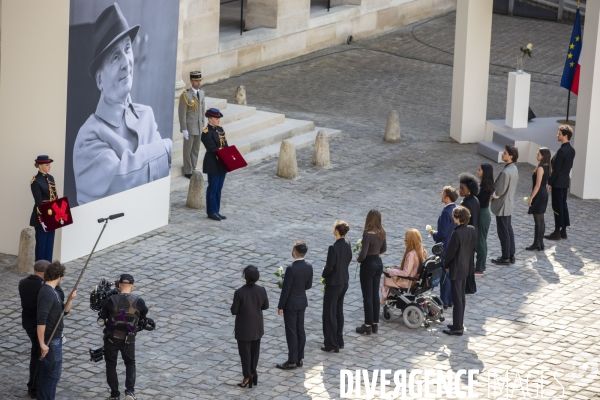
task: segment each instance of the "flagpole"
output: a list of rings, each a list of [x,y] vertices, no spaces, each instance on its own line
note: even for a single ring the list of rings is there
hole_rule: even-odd
[[[570,96],[571,92],[569,89],[568,94],[567,112],[566,118],[567,124],[569,120],[570,99]]]

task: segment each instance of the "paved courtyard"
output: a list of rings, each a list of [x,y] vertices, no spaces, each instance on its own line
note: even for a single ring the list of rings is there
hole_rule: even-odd
[[[453,40],[455,13],[377,37],[326,50],[204,87],[208,96],[233,99],[237,85],[246,85],[249,104],[260,109],[282,112],[291,117],[315,120],[317,125],[344,130],[342,135],[330,143],[332,166],[326,170],[311,166],[312,149],[298,150],[300,178],[291,182],[275,177],[277,158],[228,175],[224,188],[222,212],[229,219],[219,223],[206,219],[204,212],[185,208],[186,190],[172,192],[172,219],[170,225],[96,253],[85,275],[73,310],[66,320],[66,343],[62,378],[58,390],[57,399],[108,398],[103,363],[90,363],[87,350],[101,344],[102,332],[96,325],[96,314],[88,308],[89,293],[99,280],[130,271],[136,278],[136,293],[144,297],[159,330],[139,334],[137,344],[137,393],[139,399],[340,398],[340,369],[441,370],[477,369],[475,396],[488,398],[488,372],[496,372],[503,381],[508,370],[514,398],[522,398],[517,372],[524,387],[528,377],[530,397],[536,397],[536,383],[540,384],[540,370],[546,370],[543,396],[573,399],[600,399],[600,338],[600,300],[596,297],[600,266],[597,216],[600,212],[600,202],[568,197],[573,219],[568,241],[546,242],[546,252],[529,253],[523,249],[533,240],[533,223],[524,201],[517,201],[513,220],[517,244],[517,263],[508,267],[488,264],[486,276],[477,278],[478,293],[467,297],[466,332],[463,337],[449,337],[440,332],[447,324],[432,324],[430,328],[408,329],[397,315],[388,323],[382,321],[379,333],[365,338],[353,332],[362,320],[362,299],[352,263],[350,288],[346,298],[345,349],[338,354],[322,353],[322,293],[319,278],[329,244],[333,243],[332,224],[339,217],[352,225],[348,237],[353,243],[360,237],[366,214],[371,207],[380,209],[388,236],[388,251],[382,258],[387,267],[401,262],[404,231],[417,227],[424,236],[426,224],[435,225],[440,208],[439,193],[445,184],[458,185],[458,173],[475,172],[480,163],[489,161],[476,154],[475,145],[459,145],[449,138]],[[539,117],[564,115],[567,92],[558,86],[571,26],[495,15],[492,45],[488,119],[503,118],[506,99],[506,73],[513,68],[519,47],[533,42],[534,56],[524,67],[533,73],[530,104]],[[287,360],[283,319],[275,312],[279,295],[274,270],[291,262],[291,246],[297,238],[308,242],[307,260],[313,263],[315,273],[306,316],[307,344],[304,368],[290,371],[276,370],[275,364]],[[258,388],[240,390],[241,373],[230,308],[234,290],[242,285],[241,269],[250,263],[258,266],[272,306],[265,313],[265,335],[262,340]],[[21,328],[17,283],[26,275],[14,272],[15,257],[2,256],[0,290],[0,388],[1,398],[26,398],[28,342]],[[381,141],[389,110],[400,111],[402,142],[392,145]],[[519,164],[518,200],[530,194],[532,166]],[[70,262],[63,286],[70,290],[86,259]],[[489,235],[489,259],[500,254],[494,221]],[[550,206],[546,216],[549,229],[554,228]],[[124,372],[122,364],[118,367],[123,391]],[[467,380],[464,375],[460,386],[466,391]],[[427,237],[424,243],[429,250],[433,242]]]

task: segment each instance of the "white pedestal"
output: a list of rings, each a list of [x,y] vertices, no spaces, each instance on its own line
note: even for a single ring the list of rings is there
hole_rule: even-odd
[[[506,110],[506,125],[512,128],[527,128],[529,101],[531,74],[524,73],[510,72],[508,79],[507,101]]]

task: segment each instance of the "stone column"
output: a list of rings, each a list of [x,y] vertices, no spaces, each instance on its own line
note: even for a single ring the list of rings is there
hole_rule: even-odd
[[[484,140],[486,118],[489,72],[492,21],[493,0],[457,0],[457,7],[453,78],[450,136],[461,143],[472,143]]]
[[[220,4],[219,0],[186,0],[183,27],[182,58],[182,76],[184,80],[191,70],[202,69],[202,65],[201,58],[207,56],[219,53],[219,32]],[[202,71],[203,74],[210,75],[210,71]]]
[[[598,171],[600,171],[600,159],[598,155],[600,151],[600,115],[597,111],[600,107],[600,1],[588,1],[586,5],[585,20],[585,29],[581,59],[580,81],[577,108],[577,122],[573,142],[576,153],[572,173],[571,192],[575,195],[584,199],[600,199],[600,181],[598,177]]]
[[[184,27],[185,18],[187,14],[187,4],[188,0],[180,0],[179,14],[178,33],[177,58],[176,64],[175,95],[176,102],[186,85],[182,78],[182,65],[185,59],[183,49]]]
[[[287,35],[308,28],[308,25],[310,17],[310,0],[278,0],[277,17],[277,27],[279,36]]]

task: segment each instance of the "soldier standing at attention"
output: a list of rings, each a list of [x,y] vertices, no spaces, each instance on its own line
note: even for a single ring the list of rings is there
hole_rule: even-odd
[[[53,177],[49,173],[53,160],[46,155],[39,155],[35,161],[35,166],[39,171],[30,181],[31,190],[35,202],[30,219],[30,226],[34,227],[36,240],[35,251],[35,261],[42,260],[52,261],[55,231],[48,232],[46,226],[42,221],[40,207],[44,202],[56,200],[57,198],[55,182]]]
[[[206,150],[203,162],[203,172],[207,174],[208,178],[208,184],[206,197],[206,201],[208,218],[213,220],[220,221],[227,218],[220,213],[220,206],[221,192],[227,171],[226,167],[216,154],[217,151],[228,146],[224,130],[220,125],[220,119],[223,115],[217,108],[210,108],[205,115],[208,119],[208,125],[204,129],[201,138]]]
[[[200,135],[204,127],[205,101],[204,91],[200,89],[202,77],[200,71],[195,71],[190,73],[190,77],[191,87],[182,93],[180,97],[178,111],[180,125],[180,129],[184,136],[183,155],[184,164],[183,169],[186,178],[191,178],[193,170],[196,168],[201,140]]]

